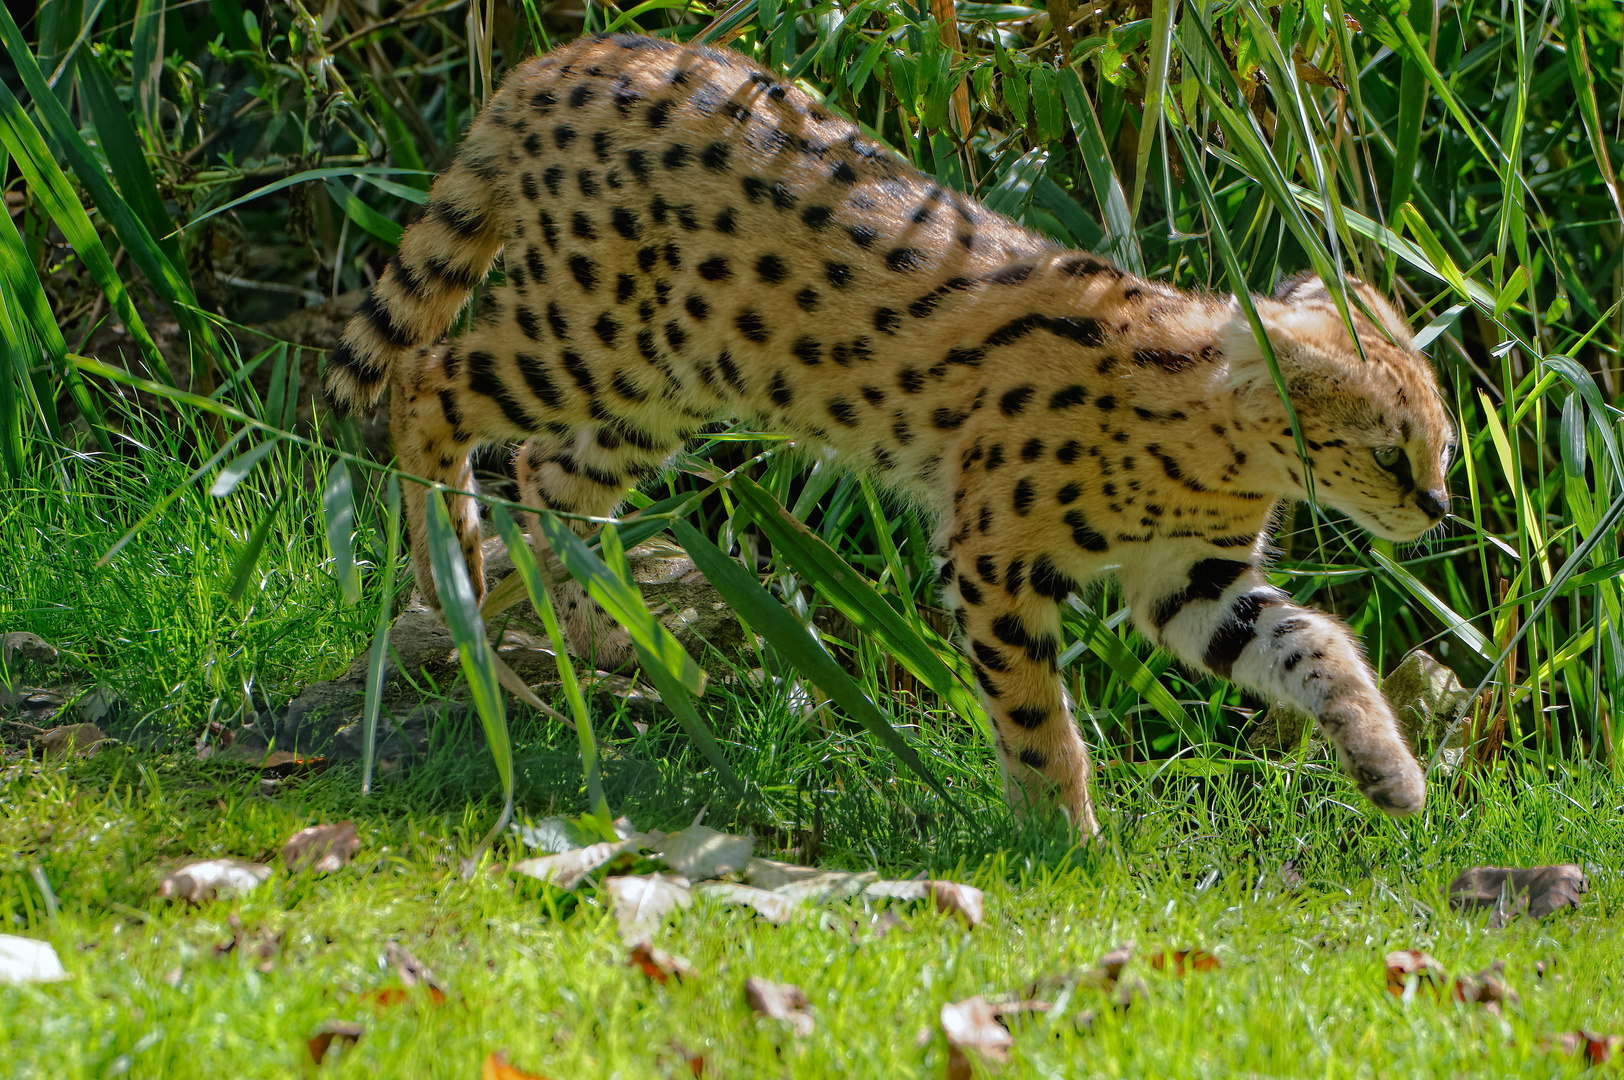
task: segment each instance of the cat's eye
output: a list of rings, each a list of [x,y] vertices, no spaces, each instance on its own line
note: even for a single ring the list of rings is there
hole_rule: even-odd
[[[1375,448],[1373,451],[1373,455],[1378,464],[1385,469],[1391,469],[1398,463],[1402,456],[1400,447],[1389,445]]]

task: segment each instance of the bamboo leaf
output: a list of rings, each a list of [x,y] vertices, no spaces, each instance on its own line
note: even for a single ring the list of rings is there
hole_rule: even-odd
[[[248,450],[222,469],[209,488],[209,495],[217,497],[227,497],[248,474],[252,472],[259,462],[274,450],[282,440],[271,438]]]
[[[230,600],[235,603],[241,599],[262,553],[271,528],[277,515],[286,501],[288,492],[284,490],[256,524],[232,568],[227,594]]]
[[[357,603],[360,598],[359,573],[354,560],[353,537],[355,522],[355,503],[351,476],[347,465],[341,460],[335,460],[330,467],[323,495],[323,507],[327,538],[334,561],[334,574],[339,583],[344,603],[348,606]]]
[[[362,795],[370,794],[375,758],[377,726],[382,706],[382,691],[387,662],[388,640],[399,560],[401,525],[401,491],[399,477],[391,476],[388,483],[385,541],[387,548],[380,599],[369,654],[364,699],[363,727],[364,735]]]

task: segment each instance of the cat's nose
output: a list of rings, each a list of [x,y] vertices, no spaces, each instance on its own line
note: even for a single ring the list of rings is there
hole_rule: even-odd
[[[1430,520],[1435,523],[1443,519],[1447,512],[1446,507],[1448,497],[1446,492],[1441,489],[1436,491],[1418,491],[1414,497],[1415,503]]]

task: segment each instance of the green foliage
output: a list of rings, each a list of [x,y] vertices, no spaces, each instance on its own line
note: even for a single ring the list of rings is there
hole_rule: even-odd
[[[228,545],[198,535],[198,560],[232,558],[243,590],[312,565],[303,553],[327,522],[338,585],[314,603],[364,640],[373,620],[339,607],[340,598],[378,605],[377,498],[358,482],[321,503],[299,483],[246,507],[257,472],[211,510],[176,486],[230,458],[231,425],[254,423],[279,476],[301,475],[310,433],[295,429],[298,363],[283,353],[262,403],[244,362],[216,327],[277,313],[266,297],[323,296],[366,286],[496,78],[534,48],[608,26],[727,44],[791,76],[915,164],[1040,232],[1183,287],[1267,291],[1281,275],[1311,267],[1333,284],[1351,272],[1395,293],[1439,363],[1462,429],[1455,516],[1444,533],[1405,551],[1358,536],[1341,518],[1300,507],[1286,523],[1275,577],[1298,597],[1346,614],[1382,667],[1421,644],[1490,692],[1520,752],[1609,759],[1624,725],[1624,660],[1617,575],[1624,478],[1618,453],[1624,226],[1610,105],[1624,94],[1624,15],[1601,0],[1564,0],[1549,7],[1457,0],[1435,10],[1351,0],[1090,7],[958,3],[954,11],[896,0],[745,0],[715,17],[696,4],[653,2],[624,10],[588,5],[585,27],[553,9],[420,6],[250,9],[232,0],[183,9],[118,0],[103,5],[43,4],[27,39],[7,17],[0,26],[25,102],[0,93],[0,137],[16,165],[14,235],[0,246],[0,293],[7,327],[0,383],[0,458],[16,491],[11,529],[83,518],[76,501],[97,476],[122,473],[112,433],[134,430],[110,368],[75,358],[98,320],[114,311],[151,376],[141,390],[185,417],[134,486],[150,504],[120,501],[118,527],[85,530],[107,552],[112,535],[157,522],[160,505],[198,532],[230,532]],[[929,554],[918,518],[881,507],[861,485],[740,430],[718,431],[681,461],[682,473],[640,493],[625,540],[678,521],[728,554],[751,555],[774,518],[765,495],[806,525],[778,528],[765,580],[806,627],[825,602],[884,634],[885,648],[946,701],[965,697],[956,662],[914,608],[929,599]],[[1127,633],[1108,593],[1075,626],[1082,695],[1108,753],[1165,752],[1174,736],[1232,742],[1238,695],[1181,677]],[[48,614],[63,568],[47,567],[0,604],[46,634],[76,634]],[[176,557],[154,538],[126,548],[76,588],[141,577]],[[147,328],[160,304],[181,327],[189,346],[179,392]],[[201,608],[224,607],[229,577],[212,570],[195,578]],[[876,679],[885,665],[867,643],[853,651]],[[852,585],[851,569],[883,581],[883,594]]]

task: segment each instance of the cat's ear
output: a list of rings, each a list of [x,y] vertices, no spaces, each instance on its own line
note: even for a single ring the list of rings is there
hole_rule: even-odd
[[[1373,329],[1379,325],[1378,334],[1384,330],[1394,344],[1407,349],[1412,348],[1413,334],[1407,322],[1386,297],[1365,282],[1350,276],[1346,280],[1356,327],[1362,319],[1373,322]],[[1309,271],[1282,279],[1274,290],[1273,299],[1286,305],[1315,307],[1330,306],[1334,312],[1334,304],[1327,287],[1320,277]],[[1359,326],[1362,341],[1365,327]]]

